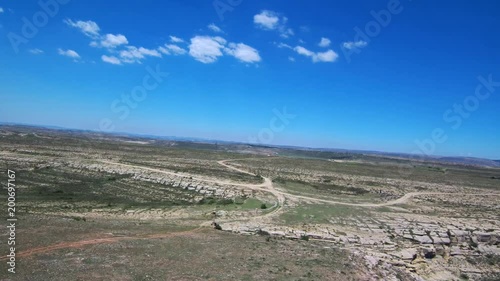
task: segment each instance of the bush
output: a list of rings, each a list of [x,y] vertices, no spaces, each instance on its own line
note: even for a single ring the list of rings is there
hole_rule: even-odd
[[[309,241],[309,236],[307,235],[301,235],[300,240],[307,241]]]
[[[265,236],[270,236],[270,233],[261,229],[260,228],[257,232],[258,235]]]
[[[267,209],[267,207],[265,203],[262,203],[260,208],[263,209]]]
[[[244,198],[238,197],[233,200],[234,202],[234,204],[240,205],[244,204],[245,200]]]
[[[203,198],[197,202],[199,203],[197,204],[206,204],[210,205],[214,204],[221,205],[230,205],[234,203],[234,200],[230,199],[217,199],[213,197],[205,197],[207,198]]]
[[[206,198],[202,198],[201,201],[200,199],[198,203],[201,204],[214,204],[216,200],[212,197],[204,197]]]
[[[234,203],[235,202],[231,199],[222,199],[217,202],[217,203],[221,205],[230,205]]]

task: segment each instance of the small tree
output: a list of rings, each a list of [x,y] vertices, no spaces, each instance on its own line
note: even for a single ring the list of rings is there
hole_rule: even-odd
[[[212,223],[212,224],[214,228],[214,229],[218,230],[222,230],[222,227],[220,226],[221,225],[215,222]]]
[[[267,207],[265,203],[262,203],[260,208],[263,209],[267,209]]]

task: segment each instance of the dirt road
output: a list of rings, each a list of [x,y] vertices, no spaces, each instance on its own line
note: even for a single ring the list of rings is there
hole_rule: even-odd
[[[430,195],[456,195],[487,196],[500,196],[500,193],[480,193],[476,194],[466,193],[453,193],[431,192],[414,192],[408,193],[401,197],[397,199],[382,203],[353,203],[322,199],[311,197],[292,194],[276,190],[273,185],[271,179],[264,177],[264,182],[262,185],[269,189],[273,191],[272,193],[276,196],[281,195],[280,197],[283,201],[280,200],[280,202],[284,202],[285,197],[296,199],[306,199],[304,200],[319,202],[333,204],[353,206],[364,207],[379,207],[395,205],[399,204],[403,204],[412,198],[417,196]],[[251,175],[256,175],[247,171],[237,168],[226,163],[233,160],[223,160],[216,162],[219,164],[233,170]]]
[[[304,199],[310,201],[325,203],[341,205],[353,206],[362,207],[381,207],[394,205],[403,204],[410,200],[411,198],[419,196],[430,195],[442,195],[465,196],[500,196],[500,193],[452,193],[430,192],[412,192],[407,194],[397,199],[381,203],[355,203],[343,202],[331,200],[321,199],[304,196],[290,194],[284,193],[286,197],[294,198],[299,199]]]
[[[63,242],[56,244],[48,246],[34,248],[22,251],[17,253],[16,256],[17,258],[22,257],[28,257],[37,254],[41,254],[50,252],[61,249],[74,248],[80,248],[87,245],[91,245],[111,243],[117,242],[123,240],[148,239],[170,238],[171,237],[186,235],[194,233],[203,229],[201,226],[197,228],[192,230],[176,232],[154,234],[138,236],[113,236],[105,238],[100,238],[85,240],[69,242]],[[0,262],[8,259],[7,255],[0,257]]]
[[[246,218],[222,220],[222,222],[260,220],[264,218],[275,216],[282,212],[286,198],[299,199],[316,202],[363,207],[379,207],[403,204],[412,198],[417,196],[428,195],[445,195],[492,196],[499,196],[500,193],[482,193],[478,194],[460,193],[422,192],[415,192],[409,193],[397,199],[382,203],[354,203],[342,202],[292,194],[276,190],[270,178],[263,177],[263,183],[259,184],[247,184],[228,181],[223,181],[190,175],[191,174],[181,174],[148,167],[126,164],[103,160],[99,162],[110,164],[145,170],[177,176],[189,177],[196,180],[251,189],[270,193],[276,197],[277,201],[276,207],[270,212],[259,216]],[[154,239],[171,237],[190,234],[200,230],[210,225],[210,222],[203,222],[199,227],[193,230],[169,233],[163,233],[140,236],[130,236],[110,237],[70,242],[64,242],[49,246],[34,248],[17,253],[17,257],[28,257],[36,254],[40,254],[68,248],[79,248],[88,245],[93,245],[107,243],[112,243],[123,240],[138,239]],[[222,160],[217,163],[231,170],[255,176],[255,174],[227,164],[233,160]],[[4,261],[8,257],[2,256],[0,261]]]
[[[119,165],[131,168],[134,168],[146,170],[177,176],[189,177],[196,180],[223,185],[229,185],[253,190],[266,192],[270,193],[277,198],[278,204],[278,209],[281,209],[286,199],[286,198],[295,199],[301,199],[314,202],[361,207],[381,207],[401,204],[405,203],[414,197],[428,195],[440,195],[469,196],[500,196],[500,193],[452,193],[430,192],[411,192],[397,199],[381,203],[353,203],[322,199],[306,196],[292,194],[285,192],[276,190],[270,178],[263,177],[263,183],[259,184],[249,184],[205,178],[189,174],[180,174],[168,171],[136,165],[126,164],[103,160],[99,161],[101,162],[114,165]],[[227,163],[228,162],[242,159],[230,159],[226,160],[217,161],[217,163],[231,170],[254,176],[257,176],[250,172],[237,167],[235,167]],[[266,215],[268,216],[272,216],[274,212]]]

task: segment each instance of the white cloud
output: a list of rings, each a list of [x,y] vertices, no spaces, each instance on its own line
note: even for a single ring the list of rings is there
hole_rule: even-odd
[[[101,35],[99,26],[94,21],[79,21],[75,22],[68,19],[64,21],[69,25],[77,28],[85,34],[94,40],[90,42],[90,46],[94,47],[105,48],[113,55],[102,55],[101,60],[105,62],[113,64],[132,63],[139,63],[147,57],[162,57],[158,47],[158,49],[149,49],[142,47],[128,46],[129,43],[127,38],[121,34],[109,34]],[[175,54],[179,54],[186,53],[186,50],[174,45],[167,45],[169,51]],[[80,56],[75,52],[70,50],[66,51],[60,50],[59,53],[67,56],[71,56],[76,58]],[[174,36],[170,36],[170,41],[183,42],[183,40]]]
[[[217,61],[219,57],[226,55],[232,56],[241,62],[254,63],[261,61],[261,58],[258,51],[254,48],[243,43],[231,43],[227,44],[227,41],[223,38],[219,36],[196,36],[190,39],[189,51],[189,55],[193,57],[194,59],[203,63],[213,63]]]
[[[227,48],[224,49],[226,53],[234,57],[243,62],[252,63],[258,62],[261,61],[261,58],[258,51],[255,49],[245,44],[241,43],[236,44],[234,43],[230,43]]]
[[[282,38],[287,38],[294,35],[293,29],[287,27],[288,18],[284,17],[280,17],[278,13],[272,11],[264,10],[259,14],[254,15],[254,23],[256,26],[265,30],[277,30]]]
[[[0,13],[3,13],[4,11],[4,10],[1,6],[0,8]]]
[[[322,37],[318,45],[321,47],[329,47],[331,43],[331,42],[328,38]]]
[[[310,57],[314,56],[314,52],[311,51],[301,46],[298,46],[293,49],[298,53],[298,54]]]
[[[28,51],[32,54],[38,55],[39,54],[43,54],[44,52],[45,51],[36,48],[35,49],[31,49]]]
[[[351,49],[363,48],[363,47],[367,46],[368,43],[366,41],[360,40],[358,41],[351,41],[345,42],[343,43],[343,47],[350,50]]]
[[[161,57],[161,55],[157,50],[144,48],[145,47],[141,47],[137,50],[139,50],[139,52],[147,56]]]
[[[90,37],[95,38],[99,36],[100,29],[98,25],[94,22],[89,20],[89,21],[80,21],[75,22],[69,19],[64,20],[64,22],[70,26],[73,27],[77,28],[86,35]]]
[[[286,28],[282,29],[280,27],[280,37],[285,38],[289,38],[289,37],[294,35],[294,31],[290,28]]]
[[[275,41],[275,45],[279,48],[282,48],[293,49],[291,46],[285,43],[279,42],[281,43],[276,43]]]
[[[130,47],[126,50],[123,50],[119,52],[119,56],[126,62],[127,62],[131,63],[144,58],[144,54],[143,54],[135,47]]]
[[[295,62],[295,58],[290,56],[288,58],[289,61],[294,62]]]
[[[161,55],[157,50],[153,49],[148,49],[143,47],[127,46],[126,49],[119,52],[120,59],[122,62],[129,63],[138,63],[147,56],[160,57],[161,57]]]
[[[334,62],[338,58],[338,54],[332,50],[327,50],[329,51],[316,53],[316,54],[313,58],[313,62]]]
[[[158,51],[159,51],[164,54],[169,55],[170,55],[170,51],[165,47],[161,46],[159,48],[158,46]]]
[[[280,36],[284,38],[287,38],[294,35],[294,33],[293,29],[287,27],[288,18],[287,17],[283,17],[279,26],[278,27],[278,31],[280,32]]]
[[[116,58],[118,57],[112,56],[102,55],[101,57],[102,61],[106,62],[111,64],[120,65],[121,63],[120,59]]]
[[[208,24],[208,28],[213,31],[217,33],[221,33],[223,32],[222,29],[217,26],[213,23],[209,25]]]
[[[101,56],[101,61],[116,65],[130,63],[140,63],[148,57],[162,57],[162,55],[183,55],[187,53],[196,60],[205,63],[212,63],[217,61],[221,57],[225,55],[233,57],[240,61],[248,63],[255,63],[261,61],[261,57],[256,49],[243,43],[229,43],[223,38],[219,36],[195,36],[190,39],[188,50],[179,46],[186,41],[173,35],[168,36],[170,43],[151,49],[129,45],[128,39],[123,34],[102,34],[98,25],[92,21],[73,21],[68,19],[63,21],[70,26],[78,29],[87,36],[91,38],[90,46],[107,49],[108,53]],[[288,36],[294,32],[285,26],[287,19],[284,17],[278,19],[279,25],[275,28],[284,36]],[[59,54],[79,59],[79,55],[73,50],[65,50],[59,49]],[[222,29],[213,23],[207,26],[212,32],[223,33]],[[290,45],[286,45],[288,48],[293,49]]]
[[[294,31],[290,28],[285,28],[282,30],[280,30],[280,36],[284,38],[287,38],[294,35]]]
[[[120,45],[128,44],[128,40],[127,39],[124,35],[120,34],[115,35],[113,34],[106,34],[102,39],[100,43],[101,46],[108,48],[115,48]]]
[[[316,53],[305,48],[301,46],[298,46],[293,49],[299,54],[311,58],[313,62],[334,62],[338,58],[338,54],[332,50],[328,50],[324,52],[318,52]]]
[[[89,45],[92,47],[104,47],[109,49],[113,49],[121,45],[125,45],[129,43],[127,39],[124,35],[120,34],[115,35],[113,34],[106,34],[105,36],[101,36],[98,41],[91,41]]]
[[[184,49],[176,45],[170,44],[165,46],[174,54],[177,55],[182,55],[187,53],[188,52]]]
[[[163,46],[161,46],[157,49],[162,53],[168,55],[172,54],[175,55],[182,55],[188,52],[184,49],[176,45],[172,44],[166,44]]]
[[[223,56],[222,50],[227,41],[221,37],[200,36],[196,36],[190,39],[191,42],[189,46],[189,54],[195,59],[203,63],[212,63],[216,61],[219,57]]]
[[[254,23],[258,26],[265,29],[269,29],[271,30],[277,28],[278,24],[280,20],[278,16],[275,12],[265,10],[258,14],[254,15]]]
[[[58,50],[58,54],[76,59],[79,59],[80,57],[78,53],[76,51],[68,49],[69,50],[64,50],[59,48]]]
[[[69,19],[63,21],[70,26],[77,28],[83,33],[94,40],[90,42],[90,46],[95,47],[115,48],[121,45],[128,44],[128,40],[124,35],[120,34],[112,34],[100,35],[100,29],[96,22],[90,21],[77,21],[75,22]]]
[[[175,36],[168,36],[170,37],[170,41],[175,43],[179,43],[184,42],[184,40]]]
[[[170,50],[170,51],[176,55],[182,55],[187,53],[188,52],[184,49],[176,45],[170,44],[165,46]]]

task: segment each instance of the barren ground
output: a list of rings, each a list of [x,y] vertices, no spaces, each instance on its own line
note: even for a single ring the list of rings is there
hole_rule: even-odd
[[[18,127],[2,126],[0,130],[0,163],[17,172],[17,275],[7,275],[4,253],[0,275],[2,280],[299,280],[494,280],[500,279],[499,256],[500,227],[499,223],[500,169],[433,163],[416,162],[363,155],[297,152],[237,145],[217,145],[134,139]],[[215,230],[212,225],[215,220],[222,230]]]

